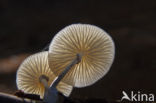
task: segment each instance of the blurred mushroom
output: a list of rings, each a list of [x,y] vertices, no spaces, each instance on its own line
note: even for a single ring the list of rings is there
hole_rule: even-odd
[[[50,68],[56,76],[59,76],[75,59],[77,54],[81,55],[81,59],[79,63],[72,66],[71,68],[64,77],[62,81],[63,81],[68,84],[77,87],[83,87],[88,86],[93,84],[100,79],[109,71],[110,67],[111,66],[114,59],[115,49],[114,44],[112,39],[105,31],[98,27],[93,25],[85,24],[75,24],[68,26],[63,29],[59,32],[56,35],[53,39],[49,47],[49,56],[48,54],[49,66]]]
[[[55,79],[56,77],[52,72],[49,67],[48,62],[48,52],[42,52],[32,55],[25,60],[24,61],[20,66],[17,72],[17,78],[16,80],[18,89],[22,90],[27,93],[36,94],[40,95],[41,97],[42,98],[43,98],[46,88],[48,91],[48,89],[51,84]],[[60,82],[56,88],[63,94],[66,96],[69,96],[72,90],[72,86],[66,84],[62,82]]]

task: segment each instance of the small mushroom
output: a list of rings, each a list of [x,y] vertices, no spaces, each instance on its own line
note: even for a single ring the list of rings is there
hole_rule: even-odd
[[[46,87],[48,91],[48,89],[51,84],[56,78],[56,77],[50,69],[48,63],[48,52],[47,51],[43,52],[42,52],[32,55],[25,60],[24,61],[20,66],[17,72],[17,77],[16,81],[18,89],[22,90],[27,93],[36,94],[40,95],[42,99],[43,97],[46,89]],[[60,82],[56,88],[63,94],[66,96],[69,96],[71,92],[73,87],[69,85],[65,84],[67,83]]]
[[[93,84],[103,77],[109,70],[111,66],[114,59],[115,50],[114,43],[112,39],[105,31],[98,27],[93,25],[85,24],[73,24],[66,27],[56,34],[56,35],[53,39],[49,47],[49,53],[48,57],[49,65],[50,68],[56,76],[58,76],[63,72],[65,68],[69,66],[76,57],[76,55],[80,55],[81,59],[78,63],[71,67],[71,68],[64,77],[62,81],[63,81],[68,84],[77,87],[85,87]]]

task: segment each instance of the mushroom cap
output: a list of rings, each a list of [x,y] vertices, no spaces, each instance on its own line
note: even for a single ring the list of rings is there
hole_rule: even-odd
[[[66,27],[56,34],[56,35],[53,39],[49,47],[49,54],[48,56],[49,66],[53,73],[58,76],[76,57],[76,54],[81,54],[82,56],[81,62],[73,66],[65,76],[62,81],[63,81],[68,84],[77,87],[85,87],[93,84],[104,76],[109,70],[111,66],[114,59],[115,49],[114,44],[112,39],[105,31],[98,27],[93,25],[85,24],[73,24]]]
[[[18,89],[19,89],[27,93],[36,94],[40,95],[41,97],[42,98],[43,98],[45,89],[43,84],[41,83],[39,78],[40,78],[41,75],[44,75],[49,78],[48,85],[50,86],[53,81],[55,78],[56,77],[50,69],[48,63],[48,53],[46,50],[45,52],[35,53],[37,54],[32,55],[25,59],[23,63],[20,66],[17,72],[16,82],[17,84]],[[61,82],[60,82],[56,88],[63,94],[66,96],[69,96],[71,92],[73,87],[65,83]]]

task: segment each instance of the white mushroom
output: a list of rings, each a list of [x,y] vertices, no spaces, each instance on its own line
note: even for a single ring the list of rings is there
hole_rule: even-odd
[[[36,94],[40,95],[41,97],[42,98],[43,98],[45,90],[45,87],[49,88],[49,87],[56,77],[50,69],[48,63],[48,52],[46,51],[44,52],[42,52],[32,55],[25,60],[24,61],[20,66],[17,72],[17,78],[16,80],[18,89],[22,90],[27,93]],[[56,88],[63,94],[66,96],[69,96],[71,92],[73,87],[62,82],[60,82]]]
[[[81,59],[80,63],[77,64],[72,67],[65,76],[62,81],[63,81],[68,84],[77,87],[83,87],[88,86],[93,84],[104,76],[109,70],[111,66],[114,59],[115,49],[114,44],[112,39],[105,31],[98,27],[93,25],[85,24],[74,24],[66,27],[56,34],[56,35],[53,39],[49,47],[49,56],[48,54],[49,66],[50,68],[56,76],[59,76],[70,63],[75,59],[77,54],[81,55]]]

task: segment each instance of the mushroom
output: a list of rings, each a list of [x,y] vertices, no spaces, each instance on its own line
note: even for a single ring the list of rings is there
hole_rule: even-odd
[[[61,75],[62,72],[75,60],[76,56],[76,55],[80,55],[81,59],[79,63],[76,64],[76,61],[72,66],[66,73],[65,77],[64,75],[62,82],[63,81],[68,84],[77,87],[84,87],[89,86],[93,84],[103,77],[105,75],[106,75],[110,68],[114,59],[115,50],[114,43],[112,39],[105,31],[98,27],[93,25],[85,24],[73,24],[66,27],[56,34],[56,35],[53,39],[49,47],[49,54],[48,56],[49,66],[53,73],[57,76]]]
[[[22,90],[27,93],[36,94],[40,95],[40,96],[42,99],[46,90],[47,90],[48,93],[48,89],[51,84],[56,78],[56,77],[50,69],[48,63],[48,52],[46,51],[44,52],[37,53],[33,55],[32,55],[25,60],[24,61],[20,66],[17,72],[17,77],[16,81],[18,89]],[[73,87],[65,83],[61,82],[57,85],[58,92],[59,91],[66,96],[69,96],[71,92]]]

